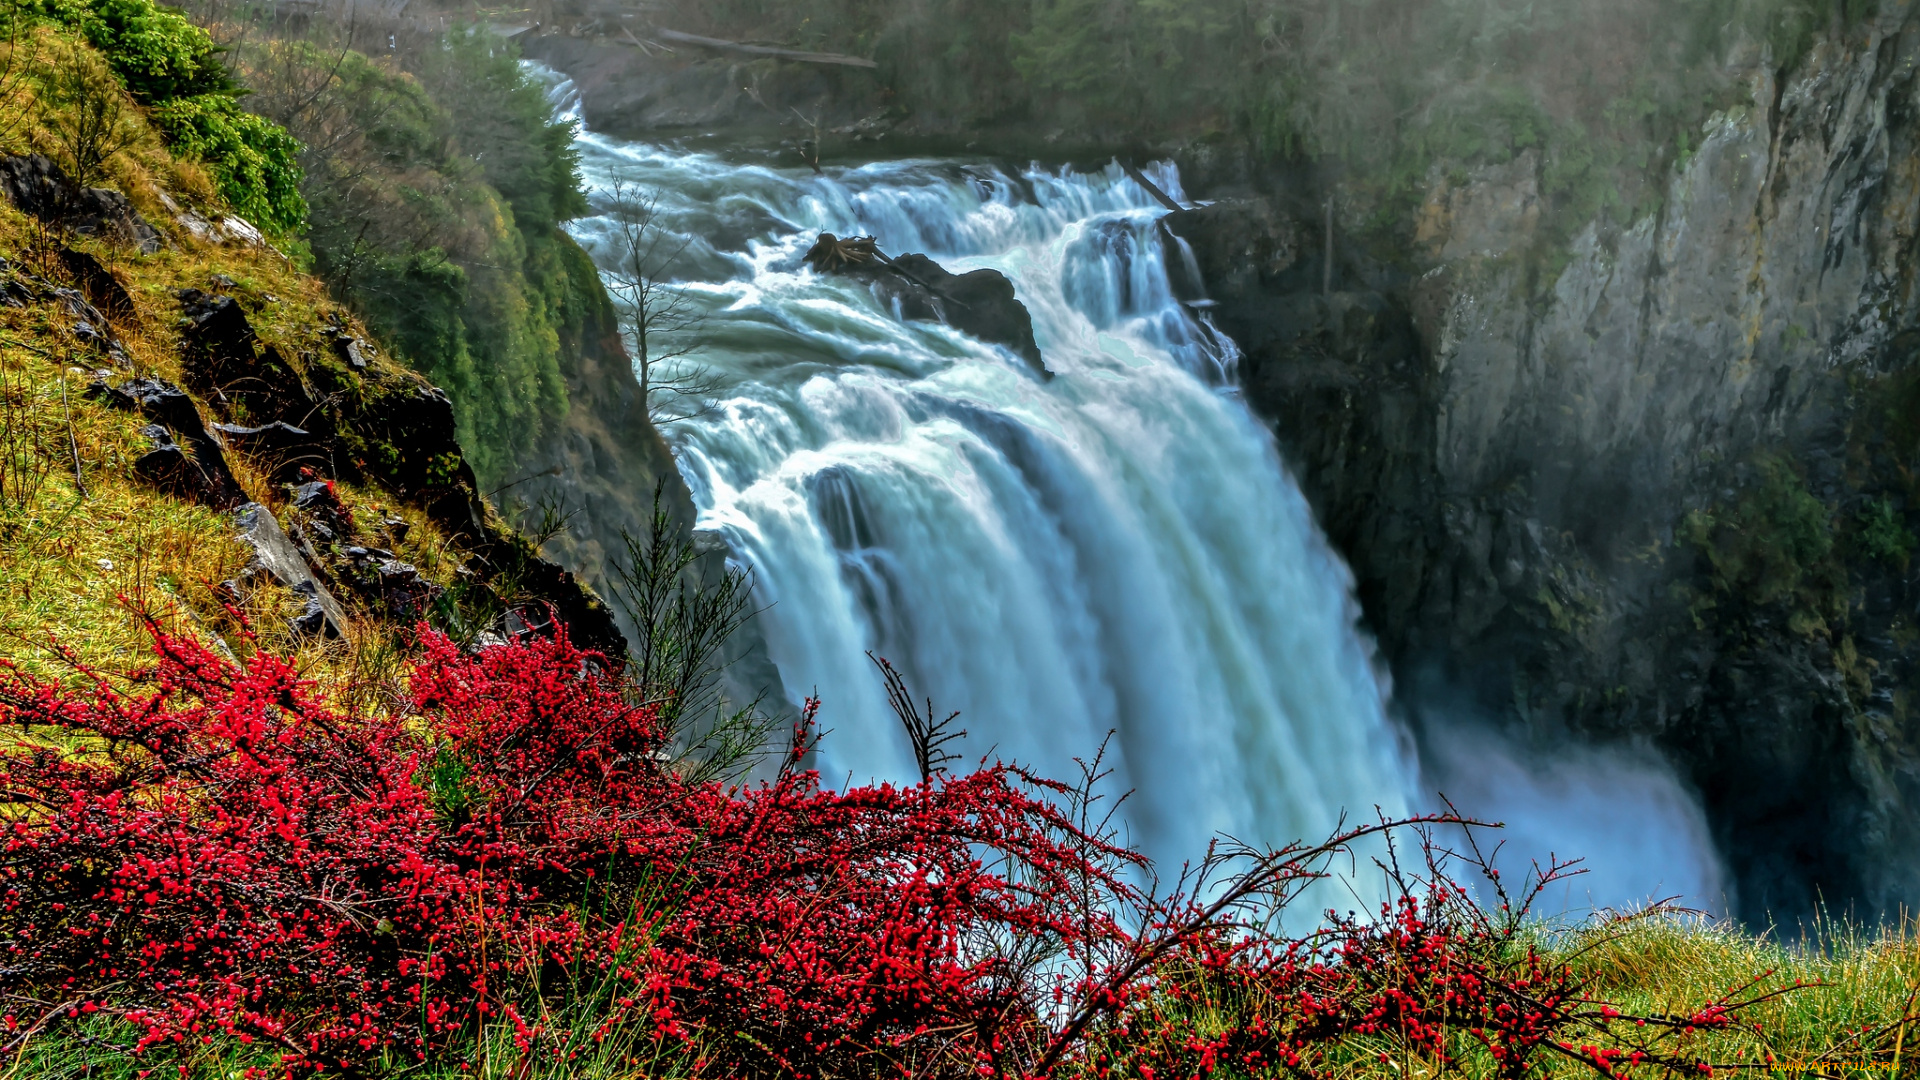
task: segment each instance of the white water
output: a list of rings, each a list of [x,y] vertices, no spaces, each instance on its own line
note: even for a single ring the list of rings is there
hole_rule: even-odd
[[[816,175],[582,135],[588,185],[603,191],[616,176],[659,193],[661,223],[692,240],[679,269],[708,316],[699,360],[727,383],[717,407],[670,432],[705,528],[720,530],[755,576],[764,634],[789,694],[824,699],[820,769],[831,781],[917,778],[911,754],[866,651],[888,657],[941,712],[960,709],[966,757],[991,755],[1064,777],[1112,731],[1113,793],[1135,791],[1123,812],[1131,839],[1165,864],[1196,858],[1217,833],[1269,843],[1328,834],[1340,819],[1404,812],[1411,787],[1342,562],[1327,547],[1266,432],[1219,383],[1233,352],[1172,297],[1153,223],[1163,212],[1117,169],[1089,175],[1032,171],[1017,177],[940,162],[896,162]],[[926,252],[954,272],[992,266],[1012,278],[1055,379],[1042,381],[1019,358],[935,324],[901,322],[858,283],[812,273],[798,258],[819,232],[874,235],[887,253]],[[575,230],[590,248],[603,239],[606,221],[587,218]],[[1178,177],[1163,169],[1158,181],[1178,193]]]
[[[940,711],[961,710],[964,758],[1001,757],[1068,779],[1108,734],[1127,836],[1167,871],[1200,856],[1216,834],[1269,844],[1324,837],[1341,822],[1430,807],[1385,710],[1386,689],[1357,623],[1348,569],[1327,546],[1268,434],[1228,390],[1236,350],[1173,297],[1155,224],[1163,210],[1115,167],[1093,175],[906,160],[815,174],[581,134],[584,172],[598,199],[616,178],[659,196],[659,222],[689,242],[676,271],[707,316],[697,360],[725,385],[713,410],[668,432],[706,528],[719,530],[755,577],[763,632],[788,694],[824,699],[820,768],[831,782],[917,779],[910,749],[865,652],[887,656]],[[1504,865],[1568,852],[1600,854],[1598,874],[1579,881],[1589,904],[1618,904],[1673,892],[1719,901],[1718,867],[1694,801],[1660,768],[1613,770],[1659,795],[1639,817],[1597,819],[1591,800],[1486,742],[1487,782],[1463,743],[1442,770],[1470,813],[1519,819]],[[1019,358],[934,324],[903,322],[857,283],[808,271],[799,257],[819,232],[874,235],[887,253],[925,252],[956,273],[989,266],[1012,278],[1055,379],[1043,382]],[[607,221],[589,217],[573,227],[590,249],[606,240]],[[1154,180],[1179,197],[1179,176],[1162,167]],[[566,105],[571,89],[555,75],[556,101]]]

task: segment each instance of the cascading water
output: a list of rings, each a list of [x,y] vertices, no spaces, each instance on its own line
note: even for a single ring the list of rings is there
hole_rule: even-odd
[[[912,753],[865,652],[887,656],[939,710],[961,709],[970,755],[994,754],[1064,777],[1112,731],[1116,789],[1135,791],[1123,814],[1135,843],[1173,865],[1200,854],[1215,833],[1268,842],[1326,835],[1341,817],[1404,810],[1409,786],[1342,564],[1324,543],[1265,431],[1220,384],[1234,352],[1173,296],[1154,222],[1164,212],[1117,168],[1100,173],[1030,171],[1018,176],[936,162],[896,162],[812,176],[584,135],[588,183],[603,190],[617,178],[657,196],[657,223],[690,241],[678,270],[706,314],[699,362],[725,385],[714,408],[670,431],[704,527],[719,530],[755,576],[766,643],[788,689],[826,702],[820,769],[829,780],[914,779]],[[955,272],[991,266],[1012,278],[1055,379],[1042,380],[1017,357],[934,324],[901,322],[862,283],[806,270],[800,257],[819,232],[874,235],[887,253],[926,252]],[[606,221],[588,218],[575,227],[589,247],[606,251]]]
[[[615,180],[654,200],[654,223],[685,242],[672,274],[703,316],[695,359],[718,390],[713,408],[668,431],[705,528],[718,530],[755,576],[760,628],[788,693],[824,699],[820,769],[829,782],[917,779],[912,753],[866,652],[887,656],[938,710],[962,710],[963,757],[995,756],[1068,779],[1107,739],[1127,837],[1166,871],[1197,858],[1220,833],[1264,845],[1324,837],[1340,823],[1434,807],[1414,791],[1435,782],[1467,795],[1465,810],[1517,822],[1506,864],[1591,851],[1602,874],[1563,891],[1566,905],[1629,903],[1675,892],[1709,905],[1723,902],[1718,866],[1698,805],[1658,761],[1570,748],[1532,765],[1493,736],[1458,732],[1421,780],[1386,713],[1384,683],[1358,630],[1348,569],[1327,546],[1269,437],[1229,389],[1237,351],[1170,287],[1169,254],[1197,282],[1190,252],[1158,230],[1159,205],[1117,168],[1088,174],[906,160],[815,174],[581,134],[584,173],[602,210]],[[1054,378],[1044,379],[1017,356],[936,324],[904,321],[857,279],[813,273],[800,258],[820,232],[873,236],[888,253],[925,252],[956,273],[989,266],[1012,279]],[[611,254],[609,219],[588,217],[572,227],[597,256]],[[1634,792],[1635,813],[1595,812],[1599,788]],[[571,85],[544,68],[562,110],[571,108]],[[1151,178],[1179,197],[1179,175],[1162,167]]]

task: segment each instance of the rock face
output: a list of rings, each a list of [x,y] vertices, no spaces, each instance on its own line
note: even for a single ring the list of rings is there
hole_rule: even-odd
[[[334,496],[331,480],[371,481],[430,516],[468,559],[472,587],[492,597],[500,620],[546,625],[556,615],[578,644],[619,656],[626,643],[609,610],[565,569],[544,559],[490,516],[456,437],[452,406],[444,393],[394,364],[371,365],[366,344],[336,326],[312,329],[309,349],[291,346],[286,354],[258,337],[242,299],[225,291],[181,290],[181,360],[185,381],[221,419],[207,426],[189,394],[156,380],[135,380],[109,390],[103,378],[94,393],[156,420],[156,447],[136,467],[170,486],[199,476],[201,490],[184,492],[226,509],[246,501],[224,465],[227,452],[244,457],[256,470],[291,488],[292,543],[309,573],[262,560],[275,579],[309,597],[306,611],[294,623],[304,633],[340,632],[343,617],[335,596],[358,599],[363,609],[380,617],[410,622],[421,617],[439,590],[380,544],[396,543],[402,522],[354,522]],[[276,547],[265,523],[255,520],[250,534],[257,552]],[[215,280],[220,290],[233,289],[233,282]]]
[[[1660,211],[1623,229],[1582,231],[1551,273],[1525,254],[1537,239],[1539,163],[1527,158],[1436,187],[1416,223],[1408,276],[1343,251],[1325,292],[1319,215],[1250,200],[1172,216],[1168,227],[1194,247],[1221,327],[1243,344],[1248,401],[1270,419],[1333,539],[1354,566],[1367,616],[1394,661],[1400,696],[1414,714],[1462,702],[1544,746],[1570,736],[1657,744],[1699,790],[1749,916],[1793,918],[1824,901],[1883,911],[1920,894],[1920,700],[1909,696],[1920,653],[1912,627],[1919,592],[1908,559],[1920,506],[1913,480],[1920,348],[1920,15],[1891,3],[1865,33],[1820,45],[1783,81],[1756,65],[1744,105],[1711,118],[1697,152],[1673,176]]]
[[[586,124],[595,131],[629,137],[645,133],[703,134],[724,130],[734,135],[796,133],[796,109],[825,128],[847,127],[886,109],[882,83],[872,72],[854,68],[798,64],[720,56],[689,47],[643,51],[618,33],[596,39],[553,33],[520,38],[524,55],[569,73],[580,92]]]

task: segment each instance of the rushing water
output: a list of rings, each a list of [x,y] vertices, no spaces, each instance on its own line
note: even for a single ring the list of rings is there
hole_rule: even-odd
[[[1093,173],[905,160],[815,173],[581,133],[584,172],[602,210],[616,180],[657,200],[656,223],[686,243],[673,272],[703,318],[695,361],[720,388],[713,409],[668,431],[705,528],[719,531],[755,577],[761,628],[788,694],[824,699],[820,768],[830,782],[916,779],[911,750],[866,653],[888,657],[938,710],[961,710],[964,756],[1009,759],[1065,779],[1110,736],[1111,793],[1133,791],[1121,814],[1130,839],[1167,868],[1198,857],[1219,833],[1266,844],[1326,836],[1338,823],[1421,808],[1414,771],[1385,712],[1386,688],[1357,625],[1349,572],[1327,545],[1267,433],[1229,389],[1237,352],[1171,289],[1168,260],[1191,257],[1156,225],[1164,210],[1116,167]],[[1571,851],[1597,854],[1596,874],[1564,899],[1611,904],[1676,892],[1710,903],[1721,900],[1715,857],[1697,806],[1659,762],[1587,755],[1573,778],[1462,729],[1429,778],[1471,795],[1465,809],[1517,821],[1508,863]],[[1055,379],[1042,379],[1018,357],[938,325],[903,321],[859,282],[810,271],[800,257],[820,232],[874,236],[888,253],[925,252],[956,273],[989,266],[1012,279]],[[1591,778],[1637,794],[1632,815],[1596,811]],[[589,216],[574,231],[598,256],[608,254],[609,220]],[[1179,197],[1179,175],[1162,166],[1152,179]]]
[[[1172,295],[1155,220],[1165,212],[1116,168],[1090,174],[903,161],[815,174],[582,135],[588,184],[603,194],[616,178],[658,195],[658,223],[690,241],[676,269],[706,317],[697,361],[724,385],[714,409],[669,431],[704,526],[724,533],[738,561],[753,568],[768,648],[789,693],[824,699],[820,769],[831,781],[915,778],[912,755],[867,652],[887,656],[940,711],[960,709],[966,756],[994,755],[1066,777],[1112,733],[1113,792],[1135,791],[1123,814],[1133,841],[1177,866],[1219,833],[1268,842],[1325,835],[1342,817],[1404,810],[1410,786],[1341,561],[1328,548],[1267,433],[1223,385],[1234,351]],[[1017,357],[936,324],[902,322],[858,282],[813,273],[799,258],[819,232],[874,235],[887,253],[925,252],[955,272],[991,266],[1012,278],[1055,379],[1042,380]],[[575,227],[590,249],[606,241],[607,221],[589,217]],[[1157,180],[1177,194],[1178,176],[1161,169]]]

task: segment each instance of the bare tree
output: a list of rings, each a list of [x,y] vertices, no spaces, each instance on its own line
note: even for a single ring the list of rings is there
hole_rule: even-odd
[[[47,80],[41,107],[43,122],[72,163],[74,181],[81,186],[92,186],[106,177],[105,163],[138,140],[138,130],[132,121],[134,108],[107,65],[90,51],[76,49],[54,67]]]
[[[40,38],[34,29],[34,20],[26,17],[22,0],[0,0],[0,33],[5,35],[0,44],[0,109],[0,142],[9,141],[31,115],[30,110],[22,107],[22,99],[33,84],[33,77],[40,65]]]
[[[705,413],[719,385],[713,370],[690,359],[703,318],[686,292],[669,278],[691,239],[675,235],[660,223],[658,194],[624,177],[617,177],[610,186],[612,235],[606,242],[606,284],[622,319],[622,335],[632,351],[636,373],[651,421],[660,426]]]

